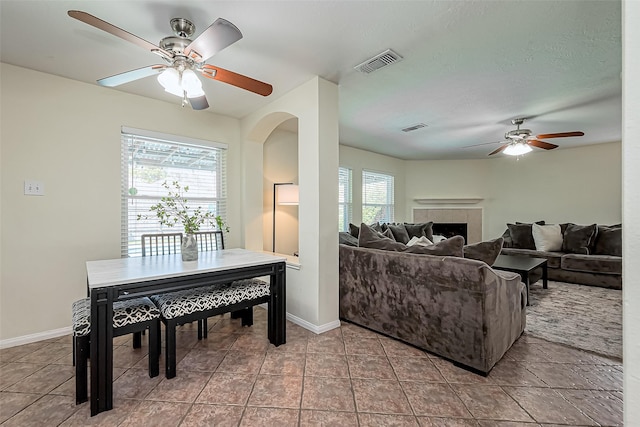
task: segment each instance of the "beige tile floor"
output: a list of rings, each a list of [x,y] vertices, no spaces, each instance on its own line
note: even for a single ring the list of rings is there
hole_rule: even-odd
[[[255,307],[255,324],[249,329],[227,315],[210,319],[209,339],[198,342],[194,326],[184,325],[178,332],[178,371],[175,379],[148,378],[146,348],[132,350],[130,336],[114,339],[114,409],[94,417],[89,417],[89,403],[75,406],[71,338],[66,337],[0,350],[0,422],[4,426],[257,426],[541,426],[622,426],[622,366],[620,362],[527,336],[522,336],[486,378],[469,372],[447,361],[396,341],[344,322],[341,328],[317,336],[292,323],[287,323],[287,344],[276,348],[266,339],[266,315],[263,309]]]

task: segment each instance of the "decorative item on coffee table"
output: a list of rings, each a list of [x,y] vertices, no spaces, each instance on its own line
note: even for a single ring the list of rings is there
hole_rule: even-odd
[[[168,192],[167,196],[162,197],[160,201],[156,204],[151,206],[150,210],[155,213],[161,225],[172,227],[179,223],[183,226],[185,235],[183,237],[181,247],[182,261],[196,261],[198,258],[198,248],[195,233],[199,230],[201,226],[206,224],[217,228],[221,231],[229,231],[228,227],[220,215],[216,216],[210,211],[205,211],[200,206],[194,209],[189,207],[185,194],[189,189],[188,185],[183,187],[177,181],[173,181],[171,185],[165,182],[161,185],[166,188]],[[138,215],[138,220],[147,217],[142,215]]]

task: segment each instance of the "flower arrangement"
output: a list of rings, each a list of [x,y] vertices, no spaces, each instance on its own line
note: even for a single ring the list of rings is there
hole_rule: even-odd
[[[150,210],[155,213],[161,225],[172,227],[179,223],[183,225],[185,234],[192,234],[198,231],[203,224],[208,224],[215,227],[219,230],[229,232],[229,227],[220,215],[214,216],[212,212],[206,211],[199,207],[189,213],[190,209],[185,194],[189,191],[189,186],[182,187],[177,180],[169,184],[165,181],[162,185],[166,188],[168,192],[167,196],[162,197],[160,201],[156,204],[151,206]],[[138,220],[148,217],[142,215],[138,215]]]

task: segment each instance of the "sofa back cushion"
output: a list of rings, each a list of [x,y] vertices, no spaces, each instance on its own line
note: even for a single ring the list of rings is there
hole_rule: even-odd
[[[429,240],[433,241],[433,234],[432,229],[433,221],[423,223],[418,223],[414,224],[410,223],[405,223],[404,226],[408,234],[409,239],[412,237],[418,237],[424,236],[428,238]]]
[[[358,246],[358,238],[354,237],[348,232],[339,232],[339,244],[344,244],[350,246]]]
[[[463,252],[464,238],[461,236],[455,236],[433,245],[427,246],[416,245],[407,247],[404,243],[397,242],[375,231],[375,230],[363,223],[360,227],[359,237],[358,242],[360,247],[386,250],[391,251],[444,256],[450,256],[463,257]]]
[[[463,250],[464,258],[474,259],[485,262],[489,266],[493,265],[496,259],[501,252],[503,244],[503,238],[501,237],[496,239],[463,246]]]
[[[562,248],[563,252],[581,254],[590,255],[597,233],[597,224],[585,225],[578,225],[569,223],[564,233]]]
[[[622,228],[621,224],[607,226],[599,225],[593,251],[593,254],[600,255],[622,256]]]
[[[405,244],[409,243],[410,237],[404,225],[405,224],[395,224],[390,223],[384,224],[382,226],[383,229],[388,229],[393,235],[394,239],[398,242]]]
[[[509,247],[521,249],[530,249],[535,250],[535,242],[533,238],[532,229],[532,224],[528,223],[523,223],[517,222],[514,224],[507,224],[508,229],[511,242]],[[546,221],[537,221],[536,224],[540,225],[544,225]]]

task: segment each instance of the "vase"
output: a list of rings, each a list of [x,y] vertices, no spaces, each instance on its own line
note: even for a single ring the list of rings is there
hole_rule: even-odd
[[[182,261],[198,261],[198,249],[196,237],[194,234],[185,234],[182,239],[181,247]]]

